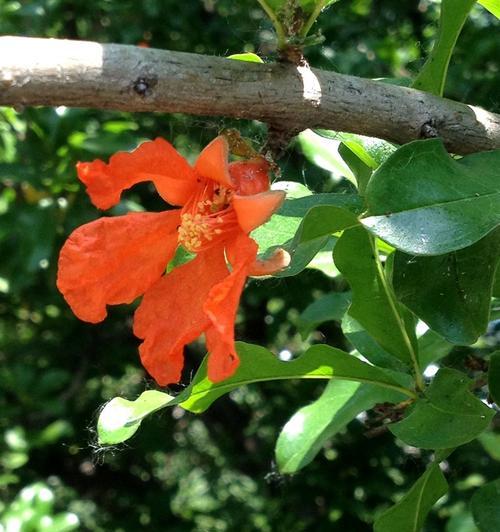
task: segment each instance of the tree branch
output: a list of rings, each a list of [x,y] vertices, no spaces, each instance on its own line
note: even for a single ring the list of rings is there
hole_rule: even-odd
[[[10,37],[0,37],[0,105],[24,106],[39,105],[82,107],[136,111],[178,112],[199,115],[212,115],[261,120],[277,130],[297,132],[310,127],[330,129],[378,137],[401,144],[420,138],[440,135],[451,152],[461,154],[500,148],[500,115],[412,89],[340,74],[288,64],[263,64],[237,61],[224,58],[143,48],[133,46],[76,41]]]

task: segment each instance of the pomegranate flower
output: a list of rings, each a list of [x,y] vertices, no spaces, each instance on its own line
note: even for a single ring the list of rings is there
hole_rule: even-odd
[[[269,190],[268,163],[260,158],[228,163],[228,145],[224,137],[217,137],[202,151],[193,168],[167,141],[160,138],[141,144],[133,153],[121,152],[112,156],[108,164],[100,160],[76,165],[78,174],[95,206],[106,210],[119,202],[122,191],[141,181],[152,181],[161,197],[168,203],[182,208],[156,213],[129,213],[123,216],[104,217],[77,228],[70,236],[60,252],[57,286],[78,318],[95,324],[106,317],[106,305],[129,303],[141,295],[145,295],[134,316],[134,334],[144,341],[139,348],[142,364],[161,386],[179,381],[183,364],[183,347],[204,332],[208,353],[208,376],[214,383],[231,376],[239,364],[234,345],[234,322],[241,293],[248,275],[268,274],[281,268],[279,257],[265,264],[257,260],[257,244],[247,234],[265,222],[284,200],[284,192]],[[195,258],[165,274],[166,267],[179,245],[196,254]]]

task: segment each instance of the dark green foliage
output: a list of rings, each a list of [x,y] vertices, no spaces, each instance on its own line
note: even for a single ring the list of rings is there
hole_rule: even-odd
[[[130,322],[133,306],[113,308],[105,323],[93,326],[77,321],[54,286],[58,251],[72,229],[99,216],[76,179],[75,163],[132,148],[143,139],[164,136],[191,160],[222,127],[236,126],[259,147],[266,137],[263,125],[214,118],[136,114],[77,109],[0,109],[0,524],[18,510],[23,487],[37,486],[30,508],[56,520],[70,511],[79,517],[79,530],[134,532],[143,528],[154,531],[319,531],[342,530],[369,531],[376,516],[410,489],[429,466],[430,456],[399,443],[383,428],[386,412],[373,412],[349,423],[356,414],[347,404],[334,425],[317,421],[318,436],[308,450],[317,458],[295,476],[282,476],[274,464],[274,446],[282,427],[300,407],[326,404],[333,381],[323,394],[324,381],[262,383],[234,390],[198,416],[175,407],[147,418],[134,438],[119,448],[100,449],[96,442],[95,426],[101,404],[116,396],[134,398],[153,385],[140,366]],[[269,60],[273,53],[271,25],[253,0],[146,1],[0,0],[0,34],[82,39],[129,44],[147,43],[153,47],[219,55],[252,51]],[[358,0],[334,3],[316,25],[326,37],[323,45],[305,50],[312,65],[366,77],[401,77],[416,73],[435,34],[436,3]],[[299,313],[324,294],[346,293],[346,282],[306,269],[297,277],[252,281],[243,296],[237,338],[297,356],[313,343],[325,342],[347,351],[353,345],[363,352],[368,343],[382,362],[389,355],[351,325],[344,338],[337,323],[323,323],[305,339],[301,339]],[[445,94],[498,112],[500,88],[495,59],[500,55],[499,23],[477,5],[462,32],[451,66]],[[500,477],[495,423],[482,444],[491,450],[491,459],[477,441],[457,450],[450,459],[450,497],[429,518],[426,531],[442,531],[450,517],[466,515],[472,488]],[[352,184],[330,180],[330,176],[305,160],[298,150],[290,149],[282,164],[282,178],[307,185],[314,192],[352,194]],[[111,214],[165,208],[150,186],[141,185],[128,192]],[[468,365],[471,355],[483,357],[486,345],[454,350],[445,362],[481,381],[482,371]],[[204,353],[197,343],[189,349],[184,383],[189,383]],[[55,500],[42,508],[35,494],[49,488]],[[335,439],[324,437],[324,426]],[[490,497],[493,483],[484,487]],[[426,353],[426,361],[439,356]]]

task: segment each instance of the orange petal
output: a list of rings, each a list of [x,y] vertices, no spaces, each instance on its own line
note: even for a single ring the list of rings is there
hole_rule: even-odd
[[[129,303],[142,294],[162,275],[177,246],[177,233],[176,229],[180,219],[179,210],[156,213],[133,213],[116,217],[104,217],[80,227],[72,233],[62,248],[59,259],[57,285],[59,289],[75,314],[82,320],[94,323],[101,321],[106,317],[106,305],[113,304]]]
[[[265,223],[271,216],[281,205],[285,197],[285,191],[267,191],[255,195],[247,196],[234,195],[232,202],[240,226],[247,234],[257,227]]]
[[[209,318],[202,308],[212,287],[228,276],[229,272],[226,265],[223,247],[213,247],[199,254],[195,259],[177,268],[154,284],[146,293],[134,317],[134,334],[145,340],[139,348],[142,363],[147,370],[161,386],[179,381],[183,364],[183,347],[198,337],[210,324]]]
[[[232,188],[233,184],[231,177],[229,173],[228,162],[229,150],[227,141],[224,137],[220,136],[209,143],[200,154],[195,164],[195,169],[199,175],[205,178],[213,180],[227,187]]]
[[[108,164],[98,160],[88,163],[77,163],[78,178],[86,185],[88,193],[94,205],[101,209],[108,209],[119,202],[122,191],[127,189],[140,182],[147,181],[153,181],[158,192],[165,201],[172,205],[183,205],[193,193],[197,185],[195,173],[185,159],[164,139],[158,138],[153,141],[145,142],[132,152],[119,152],[112,156]]]
[[[236,352],[234,342],[234,338],[227,342],[221,336],[214,327],[209,327],[205,333],[207,351],[209,352],[208,369],[207,373],[210,381],[215,382],[219,382],[232,376],[239,365],[239,358]]]
[[[243,196],[257,194],[269,190],[270,185],[269,174],[269,164],[264,158],[255,158],[249,160],[230,163],[229,167],[229,171],[233,181],[235,189],[238,194]]]
[[[210,319],[212,327],[207,333],[207,347],[209,351],[208,368],[208,376],[211,381],[217,382],[231,376],[238,364],[238,358],[234,346],[234,323],[241,294],[250,268],[255,260],[257,252],[257,244],[244,233],[240,233],[236,238],[227,245],[227,256],[231,259],[232,273],[213,287],[204,306],[205,311]]]
[[[291,256],[284,248],[276,248],[269,258],[263,259],[256,259],[253,264],[249,272],[249,276],[267,276],[278,272],[289,266],[291,261]]]

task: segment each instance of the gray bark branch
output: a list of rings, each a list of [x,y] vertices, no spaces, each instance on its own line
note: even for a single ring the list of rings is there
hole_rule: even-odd
[[[500,148],[500,115],[416,90],[341,74],[287,64],[262,64],[236,61],[218,57],[141,48],[133,46],[76,41],[11,37],[0,37],[0,105],[19,106],[61,106],[138,111],[173,112],[209,116],[220,116],[261,120],[277,130],[296,132],[308,128],[323,128],[377,137],[400,144],[421,138],[440,136],[450,152],[461,154]]]

